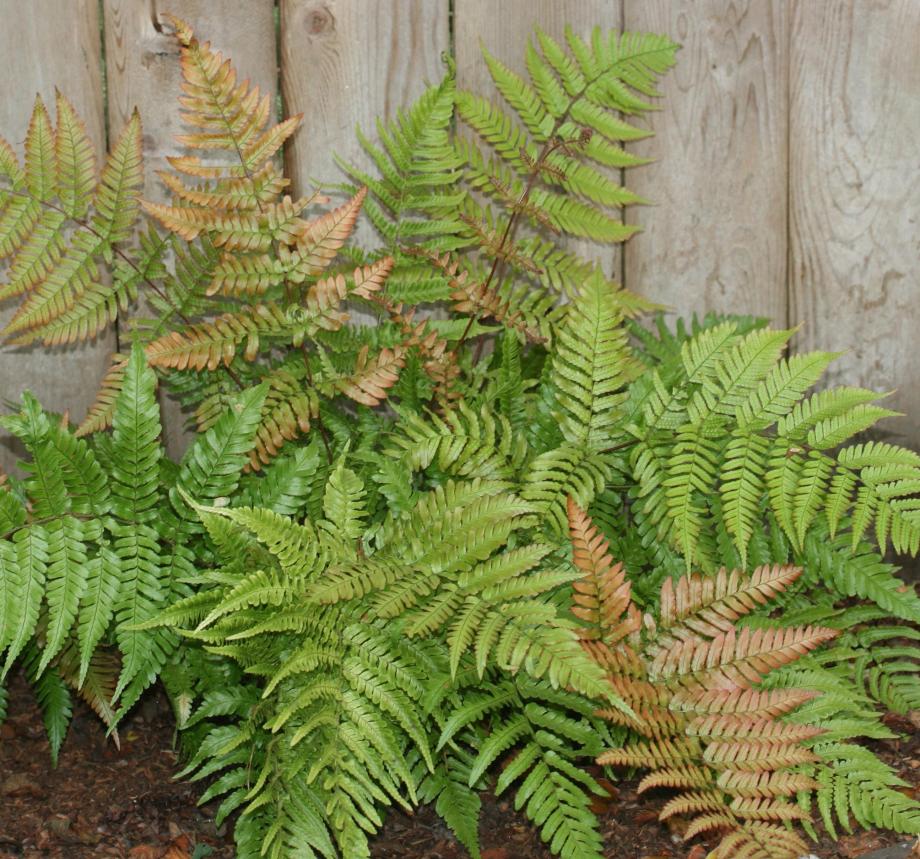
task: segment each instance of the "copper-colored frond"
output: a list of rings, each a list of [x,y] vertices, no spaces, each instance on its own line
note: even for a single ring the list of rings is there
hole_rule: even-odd
[[[245,176],[226,179],[215,186],[204,185],[188,186],[172,173],[160,170],[157,175],[175,196],[195,206],[234,211],[241,211],[257,209],[261,203],[268,203],[274,200],[290,182],[278,173],[273,163],[269,161],[263,168],[251,177]]]
[[[684,834],[684,840],[689,840],[698,835],[709,831],[725,829],[733,829],[736,825],[736,820],[731,814],[726,811],[707,814],[695,818],[688,827]]]
[[[818,783],[811,777],[801,773],[783,771],[749,772],[726,770],[720,773],[717,780],[718,787],[738,797],[764,797],[791,796],[802,790],[811,790],[818,787]]]
[[[709,812],[719,812],[725,809],[725,801],[721,792],[712,790],[685,792],[673,798],[666,803],[659,814],[659,819],[663,821],[675,815],[682,815],[699,814]]]
[[[274,370],[263,380],[268,382],[269,387],[262,409],[254,448],[250,452],[249,468],[256,471],[269,462],[278,454],[285,442],[297,438],[300,434],[309,432],[312,422],[319,414],[319,402],[316,392],[312,389],[306,390],[297,378],[283,368]]]
[[[671,706],[685,712],[777,717],[792,711],[806,702],[816,697],[817,693],[800,689],[782,689],[765,691],[757,689],[743,689],[727,690],[694,688],[676,690],[671,700]]]
[[[696,638],[679,641],[657,653],[649,669],[650,677],[674,678],[686,685],[691,684],[710,689],[750,688],[772,670],[792,662],[839,634],[836,630],[810,626],[806,627],[752,629],[746,627],[736,634],[734,627],[708,641]]]
[[[389,276],[392,272],[395,263],[392,257],[385,257],[370,265],[356,268],[353,275],[354,287],[351,294],[366,299],[383,289]]]
[[[267,290],[283,283],[286,275],[276,261],[268,254],[252,254],[238,255],[227,253],[222,257],[215,268],[212,279],[206,291],[207,296],[219,293],[230,296],[254,296],[262,294]]]
[[[261,336],[282,332],[290,325],[285,315],[277,306],[266,304],[245,309],[235,314],[224,314],[211,321],[188,326],[181,331],[173,331],[148,344],[146,352],[149,363],[153,366],[181,369],[214,370],[222,363],[229,366],[241,345],[245,343],[243,358],[253,361],[259,349]]]
[[[712,774],[701,767],[690,765],[681,767],[659,769],[648,774],[640,782],[637,788],[637,793],[642,793],[648,790],[660,788],[687,789],[703,789],[712,785]]]
[[[811,751],[793,742],[771,742],[767,740],[761,742],[750,740],[735,742],[712,741],[705,747],[703,757],[706,762],[718,768],[754,772],[776,769],[781,769],[815,761],[816,757]]]
[[[687,725],[687,732],[693,735],[717,738],[752,738],[772,741],[799,742],[822,735],[823,729],[812,726],[781,722],[769,717],[753,718],[749,716],[727,715],[722,714],[696,718]]]
[[[696,742],[689,738],[676,738],[672,740],[633,743],[625,747],[606,751],[597,758],[597,763],[603,765],[654,768],[669,767],[679,767],[691,765],[700,758],[700,751]]]
[[[757,822],[748,822],[725,836],[719,845],[710,855],[710,859],[797,859],[809,853],[809,849],[805,842],[791,830],[780,825]]]
[[[78,437],[102,430],[110,426],[114,412],[116,400],[121,391],[127,365],[127,358],[121,354],[115,353],[111,357],[112,363],[103,379],[95,400],[89,409],[86,416],[75,432]]]
[[[399,372],[404,365],[408,348],[404,345],[397,346],[392,349],[384,348],[375,356],[369,359],[368,346],[364,345],[358,355],[355,369],[352,375],[338,382],[337,387],[348,397],[367,406],[376,406],[386,399],[388,389],[394,385],[399,377]]]
[[[808,813],[798,806],[776,798],[735,798],[731,803],[731,810],[740,817],[750,820],[759,821],[777,821],[810,819]]]
[[[618,629],[619,635],[610,634],[619,626],[623,614],[631,604],[630,584],[626,579],[622,563],[615,563],[609,552],[609,544],[593,523],[585,511],[580,508],[573,498],[569,497],[567,507],[570,536],[573,548],[573,563],[585,575],[573,584],[573,613],[587,625],[580,633],[584,639],[599,638],[607,645],[614,645],[626,633]],[[628,626],[635,627],[635,621]]]
[[[659,626],[679,638],[694,634],[712,637],[731,628],[737,620],[757,607],[766,603],[788,587],[801,574],[801,569],[790,565],[766,565],[758,567],[749,577],[737,569],[729,572],[722,567],[714,577],[693,573],[682,576],[676,583],[667,578],[662,586]]]
[[[306,277],[318,275],[328,267],[339,250],[352,234],[367,192],[367,188],[361,188],[351,199],[341,206],[305,224],[297,236],[295,244],[297,256],[296,264],[292,268],[290,279],[295,282],[302,282]]]

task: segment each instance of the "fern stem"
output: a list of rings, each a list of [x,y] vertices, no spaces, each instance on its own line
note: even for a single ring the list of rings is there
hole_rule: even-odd
[[[557,138],[559,130],[568,119],[572,108],[583,96],[590,86],[595,82],[596,78],[586,82],[584,87],[570,99],[565,111],[557,118],[538,157],[534,163],[524,189],[515,208],[510,217],[496,251],[496,255],[484,286],[487,292],[504,261],[501,255],[507,244],[513,240],[522,210],[528,201],[545,160],[557,149],[566,146],[567,142]],[[479,316],[478,311],[469,321],[454,351],[454,355],[458,352],[467,338],[472,326]],[[473,363],[477,364],[481,356],[484,340],[480,339],[474,354]]]
[[[519,216],[532,191],[541,168],[546,159],[559,145],[553,137],[562,119],[559,119],[550,138],[544,146],[532,169],[526,185],[519,199],[517,206],[510,216],[498,246],[492,266],[483,288],[488,290],[498,271],[503,261],[501,255],[507,243],[512,240],[519,220]],[[479,317],[478,310],[469,320],[453,352],[455,356],[464,344],[474,323]],[[477,364],[481,356],[483,339],[479,339],[472,363]]]

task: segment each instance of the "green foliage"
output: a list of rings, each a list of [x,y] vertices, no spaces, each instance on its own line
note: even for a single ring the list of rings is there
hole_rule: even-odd
[[[124,380],[114,406],[112,434],[78,439],[71,429],[43,411],[31,395],[24,394],[21,413],[3,418],[4,426],[21,440],[31,458],[20,465],[27,475],[23,480],[11,478],[1,491],[5,530],[0,547],[3,595],[0,646],[5,652],[4,677],[21,655],[43,708],[55,758],[71,714],[67,686],[80,693],[112,729],[175,654],[177,636],[164,630],[145,631],[136,628],[188,590],[181,580],[192,574],[193,555],[183,542],[198,526],[179,519],[166,502],[168,494],[189,486],[208,499],[208,490],[232,491],[254,442],[253,421],[244,419],[252,410],[252,394],[195,443],[173,477],[162,468],[161,429],[155,376],[146,364],[142,349],[136,345],[125,365]]]
[[[137,284],[122,261],[128,259],[121,246],[131,239],[139,209],[138,194],[142,179],[140,118],[135,112],[117,139],[98,179],[95,154],[84,125],[61,93],[56,94],[57,124],[55,128],[41,99],[36,99],[25,143],[25,166],[20,165],[9,143],[0,137],[0,181],[6,180],[6,188],[0,188],[0,258],[10,258],[5,284],[0,287],[0,299],[19,298],[19,307],[3,332],[15,342],[25,344],[41,339],[46,344],[61,344],[91,337],[114,320],[120,310],[137,296]],[[106,283],[99,276],[99,264],[112,262],[117,253],[120,261],[113,265],[113,284]]]
[[[94,407],[76,432],[26,395],[20,412],[1,419],[29,451],[23,473],[0,486],[0,644],[4,676],[20,661],[34,685],[56,756],[78,691],[111,729],[159,676],[183,731],[184,775],[206,783],[203,800],[219,799],[218,823],[235,813],[238,856],[365,857],[389,807],[431,802],[473,856],[478,856],[479,791],[510,793],[556,855],[575,859],[604,854],[591,800],[605,791],[583,766],[608,748],[611,762],[637,764],[670,756],[697,767],[659,782],[691,791],[666,808],[704,816],[692,832],[727,830],[715,855],[778,858],[805,845],[777,821],[806,819],[812,806],[830,831],[856,823],[917,832],[917,811],[890,770],[857,740],[891,737],[882,716],[918,709],[918,599],[883,555],[920,551],[920,455],[870,436],[885,410],[871,390],[817,388],[834,354],[786,355],[792,331],[771,331],[763,320],[711,318],[645,328],[631,319],[648,308],[566,240],[622,242],[633,233],[621,209],[643,202],[619,182],[640,160],[622,146],[647,134],[641,125],[677,47],[659,35],[566,33],[565,45],[537,32],[522,78],[490,54],[484,57],[502,103],[458,90],[452,70],[363,144],[374,167],[364,172],[346,164],[348,200],[314,213],[325,198],[292,199],[277,156],[300,117],[271,124],[271,102],[182,21],[170,19],[180,44],[186,148],[161,176],[174,198],[167,204],[140,203],[140,120],[132,117],[97,182],[91,148],[69,104],[59,98],[55,128],[39,102],[26,137],[24,168],[0,140],[0,254],[11,258],[0,296],[22,298],[10,330],[22,342],[64,343],[92,336],[118,317],[134,339],[130,354],[115,354]],[[703,676],[791,706],[769,709],[769,728],[789,740],[780,752],[741,746],[766,783],[754,791],[732,761],[705,759],[725,752],[681,708],[681,694]],[[179,398],[198,431],[178,464],[161,451],[157,384]],[[623,563],[612,584],[585,596],[583,553],[598,550],[603,537]],[[571,504],[589,512],[598,530],[572,553]],[[736,728],[738,694],[712,702],[714,724]],[[362,210],[380,237],[371,250],[349,245]],[[622,670],[599,658],[599,644],[637,658]],[[126,310],[141,292],[153,314],[127,323]],[[667,691],[667,702],[645,698],[639,675]],[[756,569],[755,582],[718,572]]]

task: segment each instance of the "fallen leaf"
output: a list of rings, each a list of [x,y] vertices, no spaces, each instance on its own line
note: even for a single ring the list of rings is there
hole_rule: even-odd
[[[838,840],[837,848],[840,854],[848,859],[856,859],[861,856],[880,847],[880,843],[876,834],[872,832],[860,832],[850,836],[844,836]]]
[[[14,773],[6,778],[0,788],[0,793],[13,797],[20,796],[25,796],[40,797],[44,794],[39,785],[36,784],[32,776],[27,773]]]
[[[687,855],[687,859],[705,859],[706,854],[707,852],[706,848],[698,844],[693,847]]]
[[[180,834],[174,838],[165,854],[162,859],[191,859],[192,851],[192,843],[188,836]],[[175,824],[170,823],[170,832],[172,835]],[[177,831],[179,827],[175,827]]]
[[[509,854],[506,848],[500,847],[495,848],[488,848],[482,851],[481,854],[482,859],[509,859]]]
[[[914,720],[907,716],[892,712],[887,712],[882,719],[883,723],[892,730],[902,734],[912,734],[918,727]]]
[[[129,859],[163,859],[164,853],[164,849],[160,846],[147,844],[145,845],[139,845],[131,849],[128,854]]]
[[[658,822],[658,812],[653,810],[639,810],[634,816],[634,822],[638,825],[644,825],[651,822]]]

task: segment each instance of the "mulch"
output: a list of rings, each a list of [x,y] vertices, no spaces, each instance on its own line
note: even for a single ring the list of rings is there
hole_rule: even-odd
[[[105,736],[94,714],[79,704],[56,770],[51,767],[41,716],[22,677],[15,677],[10,686],[10,715],[0,730],[0,859],[123,857],[127,859],[228,859],[234,855],[229,826],[214,826],[214,806],[197,807],[200,786],[172,780],[176,765],[170,712],[163,698],[150,694],[122,727],[120,752]],[[610,799],[597,805],[607,845],[606,859],[704,859],[707,847],[680,843],[680,820],[669,828],[656,821],[662,797],[636,795],[634,781],[617,782]],[[373,844],[372,859],[467,859],[468,855],[430,807],[420,809],[411,815],[393,812]],[[534,829],[508,800],[483,795],[481,834],[484,859],[547,859],[551,856]],[[889,833],[864,832],[834,842],[826,837],[812,848],[818,859],[905,859],[912,855],[909,840]],[[914,733],[908,740],[879,743],[875,748],[915,786],[920,770],[920,735]]]

